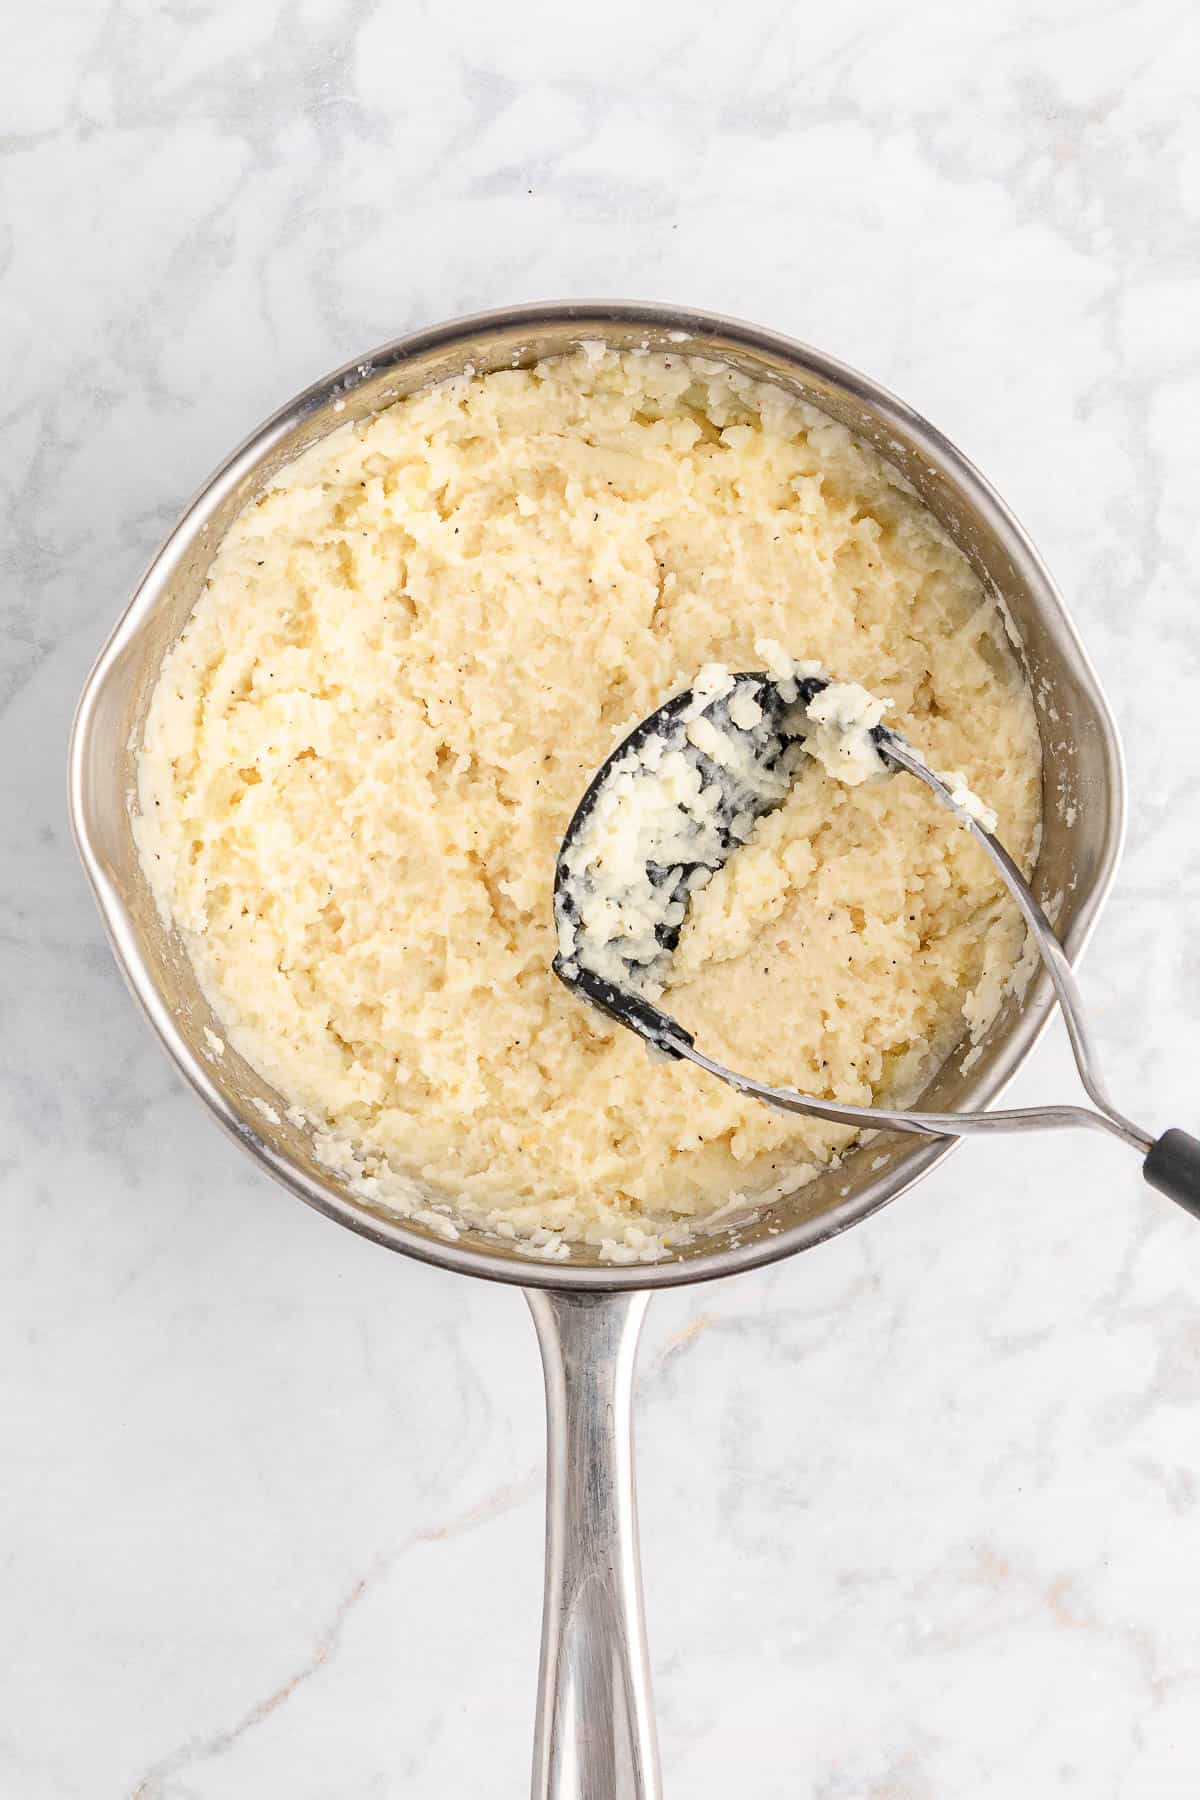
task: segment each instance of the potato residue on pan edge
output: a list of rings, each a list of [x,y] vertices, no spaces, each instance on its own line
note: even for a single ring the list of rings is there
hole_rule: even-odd
[[[814,408],[712,362],[583,347],[568,359],[446,382],[332,434],[283,471],[231,526],[184,632],[165,660],[146,723],[135,828],[145,871],[232,1043],[317,1130],[318,1153],[372,1201],[448,1224],[444,1210],[556,1256],[581,1239],[619,1260],[658,1256],[735,1196],[766,1202],[816,1174],[849,1140],[845,1129],[775,1113],[684,1064],[651,1063],[636,1038],[580,1004],[553,977],[552,881],[560,836],[590,776],[618,739],[707,662],[755,668],[754,639],[767,637],[894,702],[888,716],[938,766],[956,768],[997,812],[1002,840],[1027,857],[1040,819],[1040,752],[1032,704],[997,610],[960,554],[887,463]],[[670,1009],[716,1057],[763,1079],[857,1102],[912,1095],[967,1027],[985,1026],[1021,953],[1022,927],[979,850],[915,780],[843,787],[814,763],[695,903],[675,958]]]

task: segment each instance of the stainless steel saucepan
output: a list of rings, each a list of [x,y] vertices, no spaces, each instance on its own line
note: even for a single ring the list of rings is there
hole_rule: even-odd
[[[1041,902],[1057,904],[1057,927],[1070,956],[1081,952],[1116,869],[1123,832],[1123,768],[1113,722],[1091,666],[1044,565],[1015,519],[964,456],[924,420],[871,381],[824,355],[770,332],[709,314],[641,303],[544,304],[466,318],[397,341],[317,382],[262,425],[214,474],[160,549],[91,673],[77,715],[70,756],[71,809],[77,839],[119,966],[167,1051],[220,1124],[283,1185],[321,1212],[382,1245],[456,1272],[523,1286],[535,1319],[545,1368],[548,1420],[545,1597],[533,1784],[535,1800],[655,1800],[660,1788],[638,1560],[631,1419],[636,1342],[651,1290],[730,1275],[809,1248],[871,1214],[931,1170],[953,1148],[952,1141],[881,1136],[761,1215],[698,1237],[665,1262],[616,1268],[577,1251],[568,1263],[545,1263],[511,1243],[467,1230],[453,1243],[417,1223],[374,1210],[316,1161],[306,1133],[285,1122],[269,1124],[252,1102],[279,1099],[231,1049],[216,1065],[205,1053],[204,1029],[216,1025],[179,941],[163,927],[141,872],[130,826],[136,747],[161,662],[193,607],[222,534],[244,503],[289,459],[333,429],[471,365],[481,371],[530,363],[588,340],[712,357],[809,399],[872,444],[903,473],[1007,608],[1019,634],[1037,708],[1044,758],[1044,834],[1033,885]],[[954,1055],[920,1100],[927,1111],[981,1108],[996,1098],[1035,1044],[1054,1000],[1044,973],[1019,1001],[1009,999],[971,1065]]]

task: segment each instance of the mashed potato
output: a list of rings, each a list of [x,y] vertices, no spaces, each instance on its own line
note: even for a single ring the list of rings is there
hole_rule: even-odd
[[[767,1200],[815,1173],[848,1141],[844,1129],[774,1113],[685,1064],[651,1063],[638,1040],[574,999],[553,977],[552,881],[560,836],[591,774],[621,736],[710,661],[754,669],[754,639],[766,637],[893,702],[888,717],[939,767],[954,767],[997,810],[1003,840],[1026,856],[1040,817],[1040,753],[1033,708],[995,606],[954,547],[888,465],[821,413],[710,362],[584,347],[572,357],[443,384],[333,433],[287,468],[229,529],[188,625],[165,661],[144,730],[137,834],[144,866],[234,1047],[319,1128],[324,1154],[378,1201],[407,1211],[441,1197],[462,1217],[555,1251],[574,1238],[622,1255],[656,1255],[735,1195]],[[1022,947],[1022,929],[977,847],[918,782],[901,778],[847,788],[809,761],[785,802],[697,898],[675,958],[669,1007],[713,1055],[760,1078],[853,1102],[911,1093],[966,1028],[986,1025]]]

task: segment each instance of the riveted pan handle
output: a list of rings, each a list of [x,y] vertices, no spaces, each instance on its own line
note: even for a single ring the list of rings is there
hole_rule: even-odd
[[[543,1626],[532,1800],[662,1800],[638,1557],[632,1434],[632,1392],[637,1343],[648,1297],[645,1293],[579,1294],[548,1290],[526,1290],[541,1345],[547,1396],[547,1529]]]

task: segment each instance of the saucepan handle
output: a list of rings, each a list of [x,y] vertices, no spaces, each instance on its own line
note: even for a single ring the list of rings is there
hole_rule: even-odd
[[[632,1435],[632,1391],[637,1344],[648,1296],[644,1293],[587,1294],[527,1289],[540,1343],[547,1395],[547,1527],[544,1608],[532,1793],[533,1800],[661,1800],[638,1550]]]

